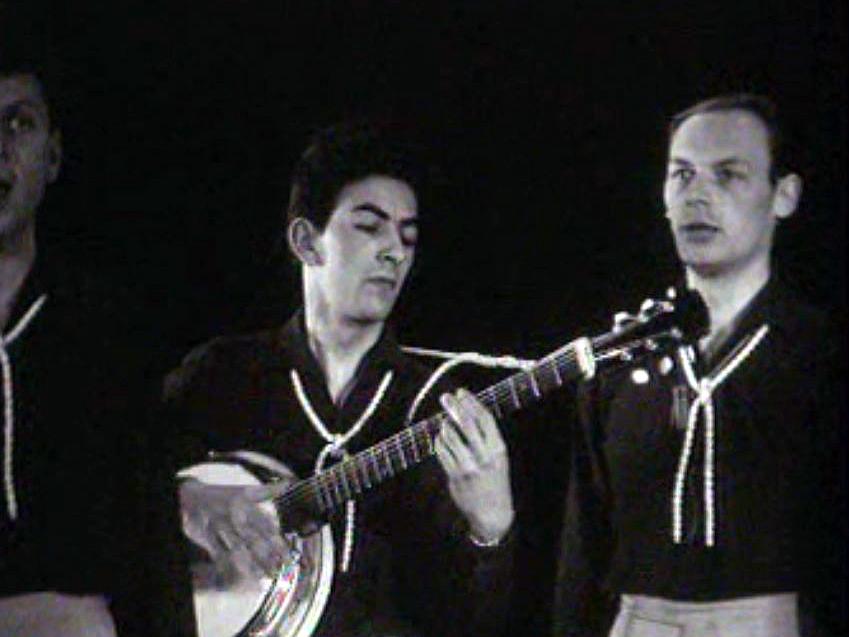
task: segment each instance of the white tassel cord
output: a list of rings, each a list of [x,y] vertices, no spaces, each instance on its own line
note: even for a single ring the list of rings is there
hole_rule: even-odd
[[[40,310],[47,299],[47,295],[41,295],[29,308],[11,331],[5,335],[0,335],[0,368],[2,372],[4,411],[4,447],[3,470],[4,491],[8,515],[11,520],[16,520],[18,513],[18,504],[14,481],[14,400],[13,371],[7,347],[20,336]]]
[[[296,395],[303,411],[316,431],[326,443],[318,455],[314,470],[317,475],[323,468],[326,461],[329,456],[341,453],[346,456],[345,446],[364,426],[381,402],[393,378],[393,372],[389,371],[385,374],[378,388],[364,411],[348,431],[343,434],[334,434],[329,431],[315,411],[307,397],[297,371],[292,369],[289,374]],[[346,522],[343,551],[340,566],[341,572],[347,572],[349,568],[353,549],[356,506],[354,500],[346,500]]]
[[[535,366],[536,361],[521,359],[509,355],[501,356],[491,356],[473,352],[467,352],[457,353],[431,349],[403,346],[402,350],[408,353],[436,358],[447,359],[435,369],[416,395],[406,416],[407,424],[411,423],[423,400],[439,379],[454,367],[464,363],[469,363],[484,367],[495,368],[528,370]]]
[[[672,535],[674,543],[678,544],[682,543],[682,515],[685,480],[700,412],[704,410],[705,434],[704,474],[705,530],[705,545],[712,548],[715,544],[715,448],[715,411],[712,396],[714,390],[740,365],[744,362],[768,333],[770,327],[765,324],[760,327],[748,340],[745,344],[715,375],[697,379],[691,363],[694,358],[692,347],[679,348],[679,359],[688,384],[696,394],[696,398],[689,408],[688,419],[685,435],[674,483],[672,498]]]

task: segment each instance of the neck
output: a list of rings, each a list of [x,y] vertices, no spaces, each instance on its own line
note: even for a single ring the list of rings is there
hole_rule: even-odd
[[[31,226],[21,232],[17,232],[11,235],[0,237],[0,329],[5,330],[14,304],[27,276],[32,269],[36,254],[34,230]]]
[[[709,346],[717,340],[728,335],[740,313],[769,280],[770,274],[770,260],[766,259],[755,263],[747,268],[732,272],[703,274],[691,268],[686,269],[687,285],[700,293],[708,309],[710,320],[710,328],[705,345]]]
[[[311,302],[310,298],[305,293],[305,320],[308,344],[324,374],[329,393],[334,403],[339,404],[343,402],[361,360],[379,339],[383,328],[383,322],[359,322],[336,314],[324,303]]]

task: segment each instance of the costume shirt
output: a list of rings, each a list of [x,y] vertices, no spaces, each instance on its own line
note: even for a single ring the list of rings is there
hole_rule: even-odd
[[[356,373],[354,385],[341,406],[332,404],[322,373],[308,347],[302,317],[299,313],[282,329],[247,336],[215,340],[192,353],[166,381],[166,408],[180,443],[179,467],[203,460],[208,451],[250,450],[267,454],[283,462],[299,476],[308,477],[325,442],[308,419],[296,397],[290,375],[296,369],[309,402],[329,432],[346,433],[365,410],[388,370],[394,375],[381,403],[363,428],[346,446],[352,454],[384,439],[401,428],[411,400],[428,376],[424,369],[402,354],[391,335],[385,334],[362,361]],[[353,550],[348,572],[336,571],[330,597],[315,635],[331,637],[366,635],[495,635],[502,628],[509,594],[510,545],[484,550],[468,541],[466,524],[447,494],[442,469],[431,459],[369,492],[357,505]],[[331,520],[338,561],[343,545],[345,511],[343,506]]]
[[[141,511],[134,460],[142,457],[136,444],[144,435],[144,391],[142,374],[134,359],[113,339],[110,298],[88,280],[64,275],[54,260],[49,271],[43,263],[37,263],[18,296],[7,330],[11,330],[40,297],[44,303],[22,332],[5,347],[9,359],[11,396],[12,442],[3,434],[4,457],[11,456],[11,473],[17,504],[17,516],[10,515],[6,492],[0,498],[0,597],[45,591],[75,594],[100,594],[113,602],[132,587],[123,574],[135,568],[140,555],[131,540],[140,527]]]
[[[745,309],[732,335],[711,360],[695,360],[695,372],[699,378],[720,368],[762,325],[768,325],[766,336],[712,394],[715,413],[714,460],[715,546],[706,547],[705,419],[700,415],[683,484],[681,543],[672,542],[672,495],[687,423],[687,406],[696,396],[687,386],[680,359],[661,352],[625,368],[603,374],[582,388],[581,421],[572,444],[572,461],[555,606],[555,635],[604,634],[602,625],[621,592],[679,600],[708,601],[762,594],[799,591],[821,613],[828,614],[828,589],[840,582],[842,543],[838,532],[842,498],[839,479],[843,369],[836,345],[822,315],[791,296],[778,282],[770,282]]]

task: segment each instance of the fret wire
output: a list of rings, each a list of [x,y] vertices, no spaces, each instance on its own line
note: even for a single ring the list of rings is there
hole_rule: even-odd
[[[395,473],[394,469],[389,452],[388,446],[383,446],[383,455],[386,461],[388,474],[389,477],[394,477]]]
[[[383,477],[381,473],[380,468],[373,451],[373,448],[369,448],[367,451],[367,458],[370,460],[375,471],[376,481],[377,483],[382,482]]]
[[[359,482],[357,474],[357,464],[355,458],[350,464],[350,470],[351,468],[350,476],[350,480],[353,484],[355,492],[359,494],[360,492],[361,494],[363,490]],[[345,463],[346,466],[350,463]]]
[[[332,494],[334,498],[333,502],[334,506],[340,504],[344,499],[338,481],[332,478],[333,474],[332,471],[328,471],[326,475],[330,484],[332,488]]]
[[[553,371],[556,381],[558,387],[563,385],[563,380],[560,374],[559,367],[556,363],[552,362],[546,362],[550,367]]]
[[[353,494],[348,483],[347,478],[345,474],[345,464],[340,463],[337,470],[338,476],[341,480],[342,487],[345,493],[346,499],[351,499]]]
[[[370,489],[372,485],[371,481],[371,477],[368,470],[368,462],[363,462],[358,453],[357,467],[361,469],[366,487]]]
[[[401,462],[402,470],[403,471],[407,470],[408,464],[403,448],[403,444],[398,446],[399,457]]]
[[[515,376],[511,376],[508,380],[508,384],[510,389],[511,397],[514,404],[517,409],[521,408],[521,404],[519,401],[515,385]]]
[[[541,395],[540,389],[534,376],[534,368],[528,370],[527,375],[529,379],[532,390],[536,398],[539,399]]]

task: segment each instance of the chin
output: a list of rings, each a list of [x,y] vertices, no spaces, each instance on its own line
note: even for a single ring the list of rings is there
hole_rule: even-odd
[[[392,303],[384,307],[371,306],[362,308],[351,316],[355,321],[362,324],[379,323],[385,322],[391,314],[393,307]]]

